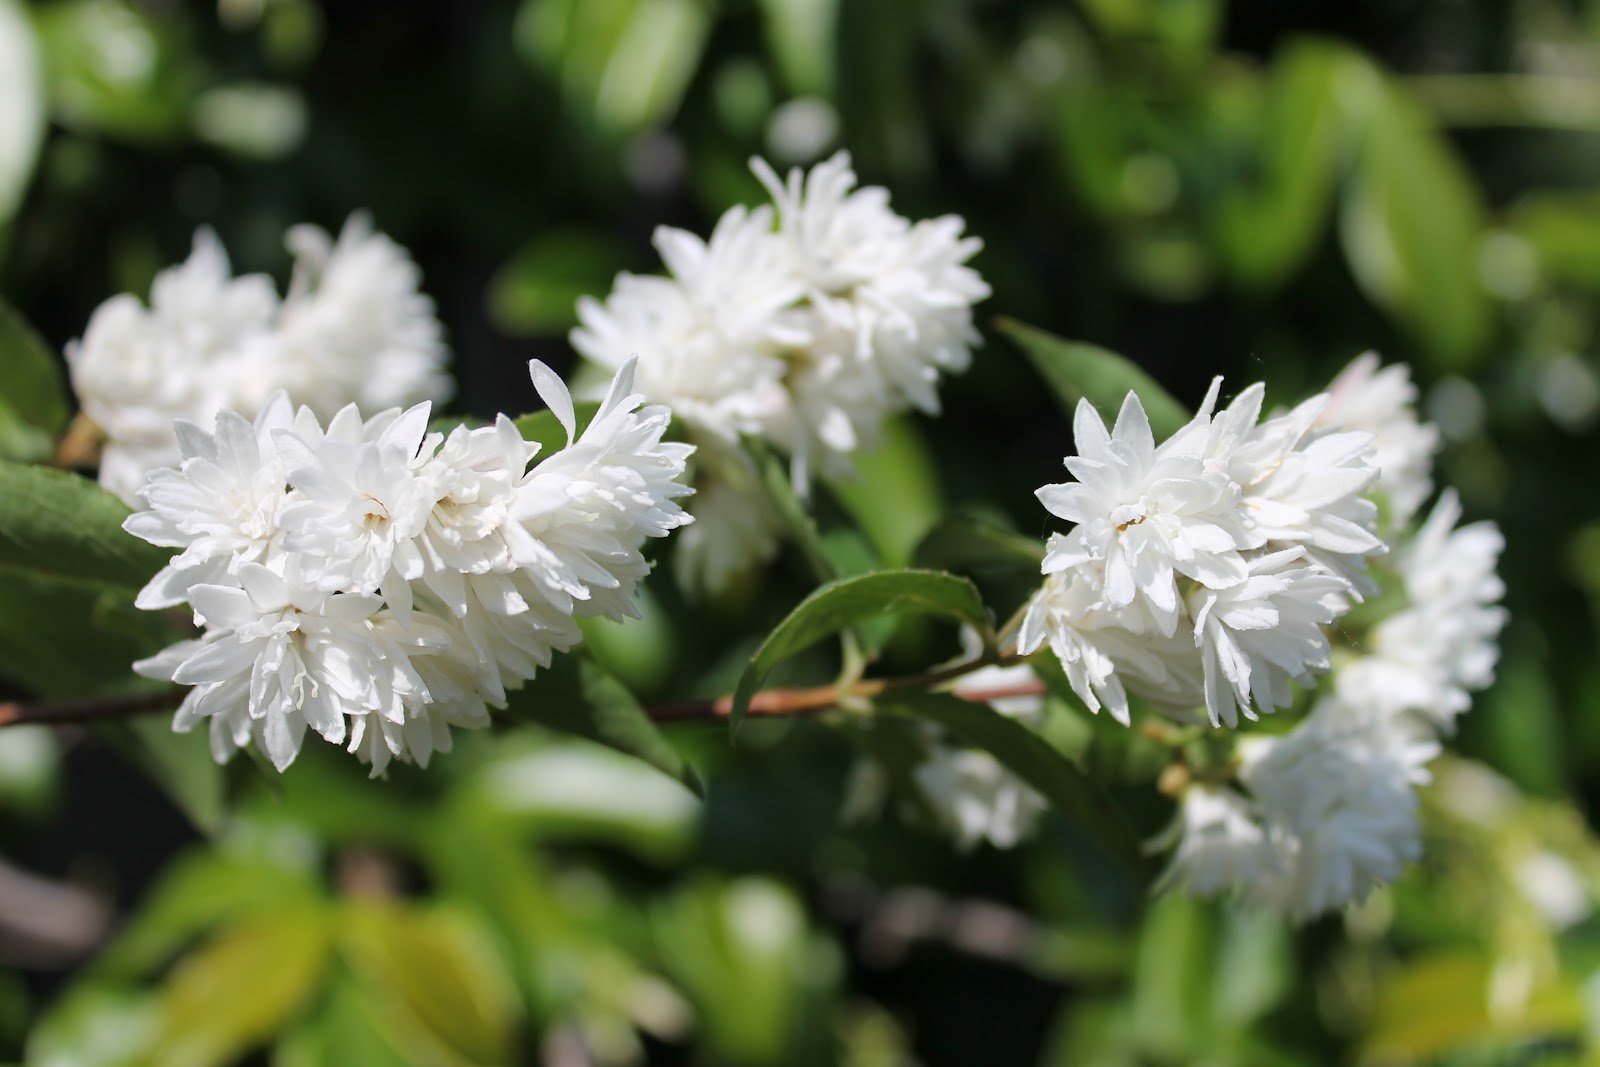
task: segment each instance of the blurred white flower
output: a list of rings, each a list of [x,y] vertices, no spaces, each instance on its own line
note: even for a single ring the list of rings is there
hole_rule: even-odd
[[[1154,885],[1154,892],[1178,890],[1192,896],[1208,896],[1241,890],[1280,873],[1284,849],[1270,828],[1263,823],[1254,803],[1231,788],[1195,784],[1184,792],[1172,824],[1146,846],[1150,852],[1173,850],[1167,866]]]
[[[648,278],[623,273],[604,302],[581,299],[572,342],[583,356],[611,368],[637,353],[639,389],[652,400],[669,404],[697,440],[731,448],[742,433],[767,439],[790,457],[793,484],[804,493],[817,471],[839,479],[853,474],[853,454],[873,446],[884,418],[912,407],[935,413],[939,377],[965,368],[977,338],[970,311],[989,289],[966,263],[981,245],[955,216],[915,223],[894,213],[883,188],[859,188],[847,154],[840,153],[806,173],[796,169],[784,181],[762,160],[751,162],[776,204],[728,210],[707,240],[664,227],[654,237],[667,274]],[[700,524],[686,554],[690,578],[713,594],[774,551],[771,523],[742,513],[737,496],[758,516],[767,506],[756,498],[760,486],[730,478],[695,502]],[[712,561],[712,545],[738,554]]]
[[[1378,484],[1388,500],[1390,525],[1403,528],[1432,492],[1432,463],[1439,446],[1439,432],[1432,424],[1419,422],[1416,410],[1417,390],[1404,363],[1381,367],[1378,353],[1368,351],[1355,359],[1336,376],[1326,389],[1330,399],[1318,416],[1318,425],[1325,428],[1367,431],[1376,437],[1374,460],[1380,472]]]
[[[350,219],[336,243],[317,227],[296,227],[287,239],[298,260],[289,295],[282,301],[265,275],[232,276],[226,252],[209,229],[198,232],[189,259],[156,275],[148,309],[129,293],[112,297],[94,311],[82,339],[67,346],[68,369],[84,412],[105,434],[99,481],[133,506],[147,471],[177,465],[182,455],[174,426],[178,419],[206,427],[224,409],[252,419],[280,390],[325,418],[351,402],[368,409],[447,397],[452,387],[444,368],[447,357],[431,301],[419,291],[420,273],[405,252],[358,214]]]
[[[455,389],[445,367],[449,357],[431,299],[421,291],[421,272],[404,248],[385,235],[374,231],[369,216],[359,211],[347,220],[336,239],[316,225],[301,224],[290,229],[285,242],[296,259],[294,275],[277,324],[272,388],[286,388],[292,399],[326,418],[350,402],[367,411],[447,399]],[[249,372],[260,375],[261,367],[250,367]]]
[[[132,294],[114,295],[94,311],[82,337],[65,348],[70,377],[84,411],[107,436],[101,473],[101,483],[131,504],[147,470],[177,463],[179,451],[174,423],[178,418],[207,425],[228,400],[215,369],[251,339],[269,330],[280,304],[269,279],[260,274],[233,278],[225,251],[210,229],[197,232],[190,256],[183,263],[160,272],[154,280],[148,309]]]
[[[1458,527],[1462,508],[1454,491],[1445,491],[1425,523],[1396,554],[1396,564],[1405,586],[1407,607],[1378,623],[1368,641],[1368,653],[1343,665],[1336,676],[1340,694],[1347,702],[1376,706],[1393,713],[1416,712],[1444,731],[1452,731],[1456,717],[1470,707],[1471,693],[1491,685],[1499,653],[1498,636],[1508,616],[1499,603],[1505,588],[1495,569],[1505,541],[1493,522],[1482,521]]]
[[[987,752],[940,745],[919,765],[915,773],[916,782],[959,848],[968,850],[985,841],[997,848],[1010,849],[1032,834],[1040,815],[1048,808],[1048,801]]]
[[[1277,909],[1300,922],[1364,898],[1372,888],[1396,880],[1404,866],[1422,854],[1415,787],[1429,780],[1425,765],[1438,754],[1439,745],[1409,723],[1369,707],[1356,707],[1328,698],[1288,735],[1246,738],[1239,750],[1244,764],[1240,773],[1268,824],[1281,831],[1282,873],[1257,880],[1246,888],[1251,900]]]
[[[689,521],[678,502],[691,491],[682,483],[691,446],[661,441],[670,415],[631,391],[631,362],[622,367],[597,415],[582,434],[529,470],[537,448],[522,439],[511,420],[441,436],[427,431],[429,404],[363,418],[350,405],[323,427],[308,407],[291,416],[286,397],[275,397],[253,424],[229,410],[217,415],[213,434],[180,423],[181,465],[154,472],[142,494],[148,506],[125,521],[129,532],[180,552],[140,596],[141,607],[189,603],[203,634],[136,665],[145,674],[192,686],[174,722],[182,731],[209,717],[213,751],[220,761],[252,741],[282,770],[295,758],[307,728],[349,749],[380,773],[392,758],[426,764],[433,752],[450,749],[450,727],[482,728],[512,688],[582,639],[574,615],[627,616],[637,584],[650,570],[640,547]],[[575,409],[563,383],[540,363],[529,368],[542,395],[572,435]]]

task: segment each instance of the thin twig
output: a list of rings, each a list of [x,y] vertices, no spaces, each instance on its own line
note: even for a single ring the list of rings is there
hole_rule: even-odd
[[[797,716],[831,710],[847,699],[869,699],[889,693],[932,689],[986,666],[1016,664],[1022,658],[1014,654],[992,659],[971,660],[912,676],[864,679],[842,688],[836,685],[766,690],[754,694],[747,713],[753,717]],[[119,719],[171,709],[181,698],[183,691],[174,689],[148,695],[90,698],[71,701],[30,703],[20,702],[0,703],[0,727],[25,724],[66,725]],[[731,716],[733,700],[731,694],[715,698],[652,705],[644,710],[653,721],[664,723],[725,719]],[[963,696],[976,702],[1043,694],[1043,686],[1035,680],[962,692]]]
[[[57,726],[118,719],[170,709],[182,699],[182,691],[174,689],[151,694],[90,698],[68,701],[34,703],[16,702],[0,703],[0,727],[28,724],[36,724]]]

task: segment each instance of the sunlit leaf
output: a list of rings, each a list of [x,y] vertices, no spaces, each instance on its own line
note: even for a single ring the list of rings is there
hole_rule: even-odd
[[[1479,194],[1459,158],[1414,102],[1397,88],[1379,85],[1359,119],[1363,124],[1356,169],[1342,208],[1340,233],[1352,270],[1368,297],[1400,319],[1442,366],[1457,370],[1471,365],[1481,354],[1494,325],[1492,310],[1478,273],[1479,239],[1484,229],[1484,210]]]
[[[406,908],[379,902],[350,902],[340,912],[340,943],[344,953],[364,980],[403,1019],[400,1023],[412,1041],[444,1046],[442,1051],[478,1065],[511,1063],[512,1036],[517,1017],[513,985],[485,932],[463,912]]]
[[[751,699],[777,664],[830,636],[869,619],[900,615],[928,615],[947,618],[987,632],[992,626],[978,590],[968,580],[937,571],[892,570],[837,580],[821,587],[799,604],[765,639],[742,674],[734,694],[731,719],[736,728],[743,719]]]
[[[314,992],[324,972],[331,944],[329,917],[317,909],[299,908],[260,912],[217,935],[178,963],[161,991],[160,1028],[151,1059],[165,1067],[212,1067],[232,1062],[244,1052],[269,1040]]]
[[[1139,396],[1157,439],[1168,436],[1187,422],[1191,414],[1140,367],[1122,356],[1090,344],[1066,340],[1013,320],[1001,319],[1000,330],[1018,345],[1055,393],[1069,419],[1079,399],[1088,399],[1108,420],[1116,415],[1129,390]]]

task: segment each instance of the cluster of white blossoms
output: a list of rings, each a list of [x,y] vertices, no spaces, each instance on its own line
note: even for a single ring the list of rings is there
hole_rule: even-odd
[[[448,357],[431,300],[420,292],[420,272],[402,247],[373,229],[364,214],[351,217],[337,238],[310,224],[290,229],[286,242],[296,261],[286,297],[263,275],[233,276],[226,252],[212,231],[200,230],[188,260],[156,275],[147,306],[131,293],[112,297],[95,310],[81,339],[66,348],[69,371],[84,412],[106,436],[99,481],[132,505],[148,471],[178,463],[182,455],[175,425],[178,420],[207,426],[224,409],[253,418],[280,389],[325,419],[352,402],[366,411],[447,398],[453,386],[444,368]]]
[[[1388,577],[1404,595],[1404,605],[1358,636],[1360,651],[1340,650],[1335,659],[1333,684],[1305,719],[1284,735],[1245,737],[1237,747],[1237,783],[1198,781],[1185,791],[1173,826],[1154,846],[1175,849],[1160,885],[1201,895],[1229,892],[1303,922],[1362,898],[1374,887],[1392,882],[1422,851],[1415,788],[1428,780],[1427,765],[1439,751],[1438,734],[1449,731],[1475,691],[1491,683],[1506,613],[1498,604],[1505,589],[1494,571],[1504,541],[1490,522],[1458,527],[1462,509],[1453,492],[1446,491],[1420,529],[1395,535],[1396,548],[1385,560]],[[1372,430],[1382,471],[1370,492],[1386,497],[1393,525],[1401,528],[1430,489],[1436,431],[1418,423],[1411,405],[1415,393],[1403,368],[1376,369],[1373,357],[1363,356],[1334,381],[1335,414],[1324,405],[1312,431],[1312,441],[1348,435],[1351,425]],[[1351,583],[1346,597],[1362,584],[1348,557],[1328,562],[1307,551],[1311,568]],[[1088,638],[1049,636],[1053,647],[1103,649],[1093,630]],[[1294,665],[1308,662],[1280,651],[1266,659],[1292,677]],[[1135,692],[1152,693],[1143,677],[1156,671],[1148,666],[1127,676]],[[1248,581],[1239,584],[1238,610],[1249,612]],[[1330,658],[1324,638],[1314,665],[1326,670]],[[1256,607],[1284,617],[1281,603]],[[1135,650],[1120,646],[1102,656],[1129,655]],[[1210,641],[1196,615],[1196,640]],[[1301,604],[1301,619],[1315,617],[1313,608]],[[1161,704],[1170,692],[1157,689],[1151,698]],[[1202,668],[1209,688],[1212,665]],[[1155,658],[1171,654],[1162,643]]]
[[[531,466],[537,450],[504,415],[490,426],[429,432],[429,402],[364,418],[352,403],[323,424],[308,405],[294,411],[285,392],[268,399],[253,421],[228,409],[216,415],[211,433],[182,419],[175,424],[179,463],[150,472],[126,530],[178,553],[138,596],[146,610],[188,604],[202,633],[134,666],[145,675],[191,686],[174,719],[181,732],[209,718],[212,750],[219,762],[251,742],[281,771],[295,759],[307,730],[348,748],[379,774],[392,758],[426,764],[434,751],[449,751],[451,726],[480,728],[516,687],[582,638],[574,616],[631,616],[635,586],[649,571],[641,545],[690,521],[678,502],[691,492],[683,480],[692,446],[662,441],[671,413],[632,391],[632,363],[623,364],[591,423],[577,435],[571,395],[554,372],[534,361],[533,383],[567,431],[568,445]]]
[[[582,355],[607,368],[638,355],[640,388],[650,399],[669,405],[702,447],[697,462],[696,526],[680,541],[681,578],[713,593],[776,550],[777,520],[757,490],[749,459],[738,445],[741,435],[763,438],[790,456],[794,482],[803,492],[816,472],[843,478],[853,471],[851,454],[872,445],[885,418],[909,408],[937,414],[939,377],[966,369],[977,337],[970,310],[990,289],[966,263],[982,245],[956,216],[913,222],[892,211],[886,189],[858,186],[848,155],[842,152],[804,173],[795,169],[783,180],[761,159],[751,164],[774,202],[754,208],[734,207],[718,221],[709,239],[663,226],[654,237],[667,274],[659,276],[620,275],[605,302],[581,299],[572,342]]]
[[[1069,534],[1052,534],[1042,568],[1047,580],[1022,621],[1017,649],[1026,655],[1047,644],[1059,659],[1075,692],[1094,711],[1104,708],[1127,724],[1130,692],[1179,714],[1203,704],[1213,725],[1233,725],[1290,704],[1294,687],[1331,668],[1328,628],[1371,588],[1367,560],[1385,550],[1376,532],[1379,510],[1366,493],[1377,476],[1370,433],[1316,428],[1328,398],[1322,394],[1283,414],[1261,418],[1263,386],[1251,386],[1224,410],[1215,411],[1219,380],[1192,421],[1158,446],[1138,397],[1130,393],[1111,432],[1087,400],[1077,407],[1074,430],[1078,453],[1065,461],[1076,481],[1042,487],[1037,495],[1049,511],[1076,524]]]

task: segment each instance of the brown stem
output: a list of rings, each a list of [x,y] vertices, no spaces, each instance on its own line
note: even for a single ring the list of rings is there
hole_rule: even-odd
[[[183,698],[180,690],[169,690],[158,693],[135,696],[108,697],[43,703],[0,702],[0,727],[25,724],[64,725],[118,719],[146,713],[168,710]]]
[[[931,688],[966,675],[986,665],[1012,665],[1022,658],[1013,654],[993,662],[969,661],[912,676],[861,680],[843,688],[833,685],[760,691],[752,699],[747,713],[754,717],[779,717],[810,714],[832,709],[844,698],[867,699],[888,693]],[[38,703],[0,702],[0,727],[25,724],[64,725],[116,719],[169,709],[181,699],[181,690],[169,690],[153,694]],[[731,716],[732,695],[656,705],[644,709],[652,720],[663,723],[725,719]],[[980,702],[1010,697],[1041,695],[1045,689],[1036,679],[1024,682],[963,692],[962,697]]]

